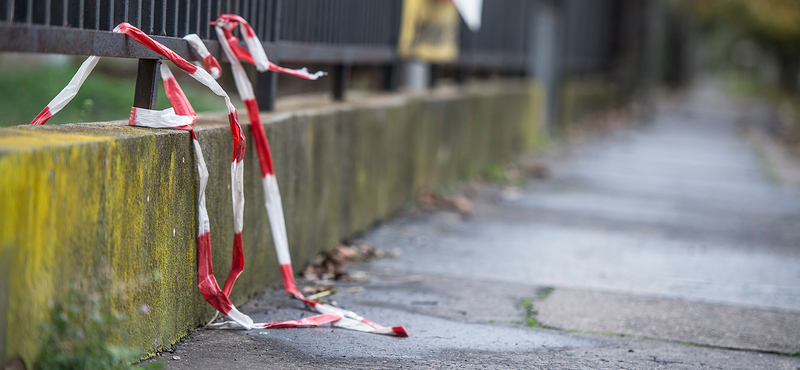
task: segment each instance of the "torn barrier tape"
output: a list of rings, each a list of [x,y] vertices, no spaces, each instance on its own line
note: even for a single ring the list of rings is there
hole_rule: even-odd
[[[205,190],[208,179],[208,173],[199,143],[192,127],[196,120],[196,114],[166,65],[162,64],[161,71],[166,93],[173,107],[160,111],[133,107],[128,124],[144,127],[182,129],[191,130],[197,160],[200,181],[198,206],[199,210],[198,254],[198,286],[205,299],[220,312],[230,317],[235,322],[212,324],[212,327],[253,328],[304,326],[316,326],[335,322],[337,326],[378,333],[408,336],[402,327],[384,328],[351,312],[305,299],[292,284],[297,297],[324,314],[299,320],[271,323],[253,323],[252,319],[237,310],[229,300],[229,295],[235,281],[243,269],[244,263],[241,247],[243,197],[237,197],[237,184],[242,184],[242,162],[244,147],[244,139],[235,109],[232,105],[228,96],[212,77],[129,24],[123,22],[113,31],[125,34],[163,56],[224,99],[228,108],[234,146],[234,158],[232,162],[232,194],[237,235],[234,240],[233,263],[224,288],[220,289],[213,272],[213,264],[211,258],[209,220],[205,205]],[[99,56],[89,56],[70,82],[30,124],[42,125],[74,98],[82,84],[97,64]],[[290,261],[287,257],[285,268],[281,267],[284,277],[289,277],[289,281],[294,282]],[[219,65],[212,55],[206,66]],[[276,181],[274,190],[278,196],[273,198],[280,202]],[[243,188],[239,185],[238,194],[243,195]],[[285,242],[285,254],[288,258],[288,246]],[[283,232],[285,241],[285,226],[280,228]],[[278,208],[282,214],[282,208],[278,202]]]
[[[164,84],[165,92],[173,107],[163,111],[157,111],[141,108],[133,107],[130,114],[129,125],[156,128],[190,129],[196,155],[199,178],[198,197],[198,286],[205,299],[216,308],[220,309],[244,327],[252,327],[253,322],[249,317],[241,313],[233,306],[224,290],[220,288],[213,273],[213,266],[210,245],[210,223],[206,207],[205,194],[209,175],[198,139],[191,125],[196,121],[196,114],[165,63],[161,63],[161,74]],[[236,238],[234,238],[233,265],[231,271],[235,271],[237,264],[236,251]],[[231,273],[227,280],[235,279],[238,274]],[[184,122],[173,117],[173,115],[182,118]],[[235,199],[235,185],[232,190]]]
[[[197,52],[203,59],[203,63],[205,68],[211,75],[214,79],[218,79],[221,75],[221,67],[217,60],[212,56],[198,35],[194,34],[190,34],[183,37],[190,45],[194,47]]]
[[[327,72],[319,71],[311,74],[306,67],[298,69],[292,69],[279,66],[269,60],[263,46],[252,28],[247,21],[238,15],[228,14],[223,14],[214,22],[210,23],[216,26],[218,37],[221,30],[224,37],[219,37],[219,40],[225,40],[231,52],[229,55],[226,51],[226,55],[230,60],[232,55],[250,64],[254,65],[259,72],[272,71],[291,75],[310,80],[316,80],[320,77],[327,75]],[[247,48],[242,47],[239,43],[239,39],[232,35],[232,31],[238,25],[243,36]],[[252,95],[252,86],[250,89]]]
[[[43,125],[55,114],[65,107],[76,95],[78,91],[88,76],[95,67],[100,58],[99,56],[89,56],[81,65],[76,73],[63,90],[58,94],[51,101],[34,119],[30,124],[33,125]]]
[[[198,206],[199,211],[198,252],[198,286],[205,299],[220,312],[226,315],[245,328],[253,328],[253,322],[251,318],[237,310],[228,297],[233,284],[243,268],[244,263],[241,238],[243,211],[243,159],[245,147],[244,136],[238,121],[237,113],[228,96],[212,76],[203,69],[198,68],[128,23],[120,23],[112,32],[122,33],[168,59],[182,70],[207,87],[217,95],[224,98],[228,110],[234,150],[231,168],[235,231],[232,268],[226,280],[225,288],[220,288],[213,274],[210,244],[210,226],[205,204],[205,190],[208,179],[208,173],[197,138],[192,128],[197,116],[167,67],[163,64],[161,69],[168,97],[174,106],[161,112],[136,107],[132,108],[128,124],[157,128],[187,129],[192,131],[193,144],[197,157],[200,182]],[[75,97],[78,91],[99,60],[99,56],[90,56],[84,62],[68,84],[42,111],[30,124],[42,125]]]
[[[209,237],[208,216],[205,204],[205,190],[208,179],[208,173],[199,143],[191,126],[196,120],[196,115],[189,102],[166,64],[161,64],[161,73],[165,88],[165,92],[173,107],[163,111],[155,111],[133,107],[129,124],[157,128],[175,128],[192,130],[192,135],[195,149],[198,160],[198,171],[200,175],[199,209],[200,221],[198,256],[200,269],[207,268],[207,272],[198,273],[198,277],[202,276],[211,281],[210,285],[219,291],[219,287],[214,279],[210,248],[205,248],[201,240]],[[252,323],[248,329],[257,328],[274,328],[308,326],[317,326],[341,320],[341,315],[330,313],[296,320],[268,323]],[[238,320],[230,321],[237,328],[247,328],[240,323],[250,318],[236,311],[229,311],[226,315],[233,318],[232,314],[239,314],[243,316]],[[229,297],[235,278],[231,279],[232,273],[227,280],[222,292],[225,297]],[[171,115],[179,116],[183,121],[170,117],[164,120],[159,118]],[[156,117],[148,121],[147,117]],[[189,121],[191,125],[183,125]]]
[[[269,61],[261,43],[248,23],[242,18],[236,15],[224,14],[214,24],[221,47],[230,61],[236,87],[247,109],[262,174],[262,181],[265,194],[265,205],[268,215],[284,284],[285,290],[321,314],[318,320],[303,321],[304,325],[316,326],[329,323],[321,317],[330,317],[331,313],[342,318],[331,322],[332,326],[371,333],[393,335],[407,337],[408,333],[402,325],[388,328],[372,322],[350,311],[306,299],[296,287],[291,261],[281,199],[268,142],[264,130],[251,84],[239,60],[254,64],[259,71],[271,70],[313,80],[325,75],[321,70],[311,75],[306,68],[295,70],[280,67]],[[239,40],[230,33],[238,24],[245,39],[246,49],[239,45]],[[237,328],[236,323],[224,322],[220,323],[209,323],[206,327],[233,329]]]
[[[299,320],[274,323],[253,323],[251,318],[237,310],[228,298],[236,278],[241,272],[244,262],[241,250],[241,221],[236,223],[238,237],[234,238],[233,265],[226,281],[225,287],[221,290],[214,276],[210,245],[210,225],[205,203],[205,191],[209,175],[199,143],[192,127],[196,120],[196,114],[166,64],[161,64],[161,72],[166,94],[173,107],[162,111],[133,107],[129,119],[129,125],[155,128],[190,129],[196,156],[199,176],[198,207],[199,220],[198,243],[198,286],[205,299],[220,312],[233,319],[237,328],[256,328],[302,326],[315,326],[342,320],[342,315],[334,313],[319,315]],[[226,94],[211,76],[184,60],[162,45],[154,41],[134,27],[127,24],[121,24],[113,31],[125,34],[171,60],[183,70],[224,98],[228,107],[234,141],[234,148],[245,149],[235,144],[244,142],[236,112]],[[30,124],[39,125],[44,123],[74,98],[83,83],[97,64],[99,56],[90,56],[81,66],[71,81]],[[238,158],[242,158],[244,154],[235,152],[232,167],[232,181],[235,186],[232,191],[235,207],[237,203],[236,184],[242,184],[241,166],[236,166]],[[234,213],[241,220],[243,197]],[[243,188],[239,185],[239,195]]]
[[[198,286],[205,299],[220,312],[226,315],[248,330],[254,326],[251,318],[237,310],[228,298],[236,280],[244,268],[244,259],[242,241],[244,194],[243,174],[244,168],[245,137],[238,120],[238,115],[229,97],[212,76],[204,70],[190,63],[163,45],[157,42],[138,29],[127,23],[122,23],[115,28],[115,32],[122,32],[136,41],[173,62],[176,66],[210,89],[216,94],[224,98],[228,112],[229,122],[233,143],[233,156],[231,164],[231,185],[234,223],[234,238],[231,269],[221,290],[213,274],[210,244],[210,230],[207,212],[205,212],[205,198],[203,193],[199,201],[202,208],[198,238]],[[205,190],[205,184],[201,183],[201,189]]]

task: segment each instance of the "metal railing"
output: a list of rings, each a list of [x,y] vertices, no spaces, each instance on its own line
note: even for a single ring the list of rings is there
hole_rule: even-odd
[[[620,25],[619,8],[621,1],[615,0],[572,0],[564,2],[565,32],[564,70],[568,74],[576,74],[602,71],[610,67],[613,62],[615,51],[615,42]]]
[[[534,16],[536,1],[522,0],[503,0],[499,1],[486,1],[483,11],[481,30],[472,33],[463,21],[460,30],[460,50],[459,65],[468,68],[487,68],[501,70],[524,70],[530,41],[528,28],[530,24],[529,20]]]
[[[195,32],[205,41],[210,52],[223,61],[213,28],[209,23],[224,13],[239,14],[250,22],[272,60],[291,62],[324,64],[331,66],[334,98],[343,98],[350,67],[356,65],[377,65],[385,68],[387,89],[396,86],[399,58],[396,51],[402,13],[402,0],[0,0],[0,51],[109,56],[140,59],[135,106],[154,104],[154,82],[157,77],[156,61],[159,56],[135,42],[126,42],[124,35],[111,33],[111,29],[120,22],[129,22],[188,60],[201,59],[180,37]],[[531,29],[538,3],[546,1],[558,3],[565,16],[565,71],[600,71],[609,66],[613,56],[614,24],[621,0],[485,0],[481,29],[473,34],[462,22],[459,60],[448,67],[469,71],[479,69],[487,71],[523,73],[530,68],[532,44]],[[256,91],[262,109],[269,110],[273,107],[277,77],[270,72],[259,75]]]

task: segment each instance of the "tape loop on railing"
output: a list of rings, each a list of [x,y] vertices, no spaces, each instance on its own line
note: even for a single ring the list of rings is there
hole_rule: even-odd
[[[210,23],[216,26],[219,41],[226,44],[231,53],[226,52],[226,56],[232,60],[231,55],[239,59],[255,66],[259,72],[273,71],[287,74],[310,80],[315,80],[328,74],[323,71],[318,71],[312,74],[304,67],[300,69],[290,69],[279,66],[269,60],[263,47],[255,32],[248,23],[244,19],[237,15],[227,14],[222,14],[216,22]],[[242,34],[247,48],[242,47],[239,43],[239,39],[232,35],[232,31],[238,25]]]
[[[133,107],[129,119],[129,124],[134,126],[190,130],[196,155],[200,182],[198,200],[199,227],[198,234],[198,286],[205,299],[219,311],[227,315],[243,328],[252,328],[253,322],[249,317],[238,311],[230,301],[225,291],[220,288],[213,274],[210,244],[210,225],[205,204],[205,190],[208,179],[208,172],[199,143],[192,127],[196,120],[196,114],[166,64],[161,64],[161,73],[167,96],[173,107],[160,111]],[[243,213],[243,180],[242,161],[244,153],[244,136],[238,121],[237,113],[228,96],[215,80],[204,70],[193,65],[163,45],[157,42],[130,24],[122,23],[113,29],[115,33],[122,33],[168,59],[181,69],[225,100],[234,144],[232,167],[232,196],[234,200],[234,224],[238,226],[234,240],[233,256],[233,265],[225,285],[232,286],[235,279],[241,272],[244,263],[241,242],[241,221]],[[69,83],[42,111],[30,124],[39,125],[44,123],[74,98],[80,88],[99,60],[99,56],[89,56]]]
[[[209,72],[214,79],[218,79],[221,75],[221,67],[216,59],[210,53],[198,35],[194,34],[190,34],[183,37],[187,41],[197,51],[198,55],[202,58],[205,69]]]

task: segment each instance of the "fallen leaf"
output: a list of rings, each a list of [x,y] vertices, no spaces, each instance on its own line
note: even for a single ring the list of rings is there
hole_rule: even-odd
[[[461,195],[452,195],[447,197],[443,199],[443,204],[449,208],[453,209],[459,213],[462,217],[466,218],[471,216],[473,210],[472,201],[465,196]]]
[[[320,254],[314,261],[314,263],[307,265],[302,274],[303,278],[307,281],[312,282],[324,281],[334,279],[345,279],[348,273],[345,267],[348,262],[355,261],[361,261],[373,258],[379,258],[384,257],[386,253],[367,244],[362,243],[356,246],[340,244],[327,253]]]
[[[526,175],[538,179],[547,179],[550,175],[550,170],[549,166],[545,163],[540,161],[535,161],[526,166],[525,171]]]
[[[328,290],[332,289],[332,285],[324,285],[320,286],[307,286],[302,288],[302,292],[305,294],[314,294],[322,292]]]
[[[330,295],[335,294],[336,290],[332,288],[331,289],[325,290],[309,296],[306,298],[309,300],[315,301],[319,299]]]

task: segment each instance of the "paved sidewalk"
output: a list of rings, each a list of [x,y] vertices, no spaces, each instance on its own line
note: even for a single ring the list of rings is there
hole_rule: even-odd
[[[800,196],[771,181],[763,159],[742,132],[749,119],[736,105],[712,90],[699,90],[676,105],[663,107],[652,123],[577,145],[550,163],[554,174],[546,180],[532,181],[519,191],[489,188],[480,191],[474,202],[475,216],[467,221],[446,211],[423,217],[402,216],[378,227],[363,237],[369,243],[398,255],[354,266],[351,271],[363,271],[370,281],[337,283],[338,294],[330,297],[340,305],[386,325],[405,324],[411,338],[386,337],[330,328],[235,331],[197,331],[164,356],[169,368],[286,368],[309,367],[356,368],[456,368],[760,369],[800,369],[800,357],[784,355],[800,352]],[[293,319],[310,314],[278,289],[255,299],[241,308],[257,321]],[[529,317],[548,328],[524,326]],[[523,312],[521,301],[531,300],[531,312]]]

